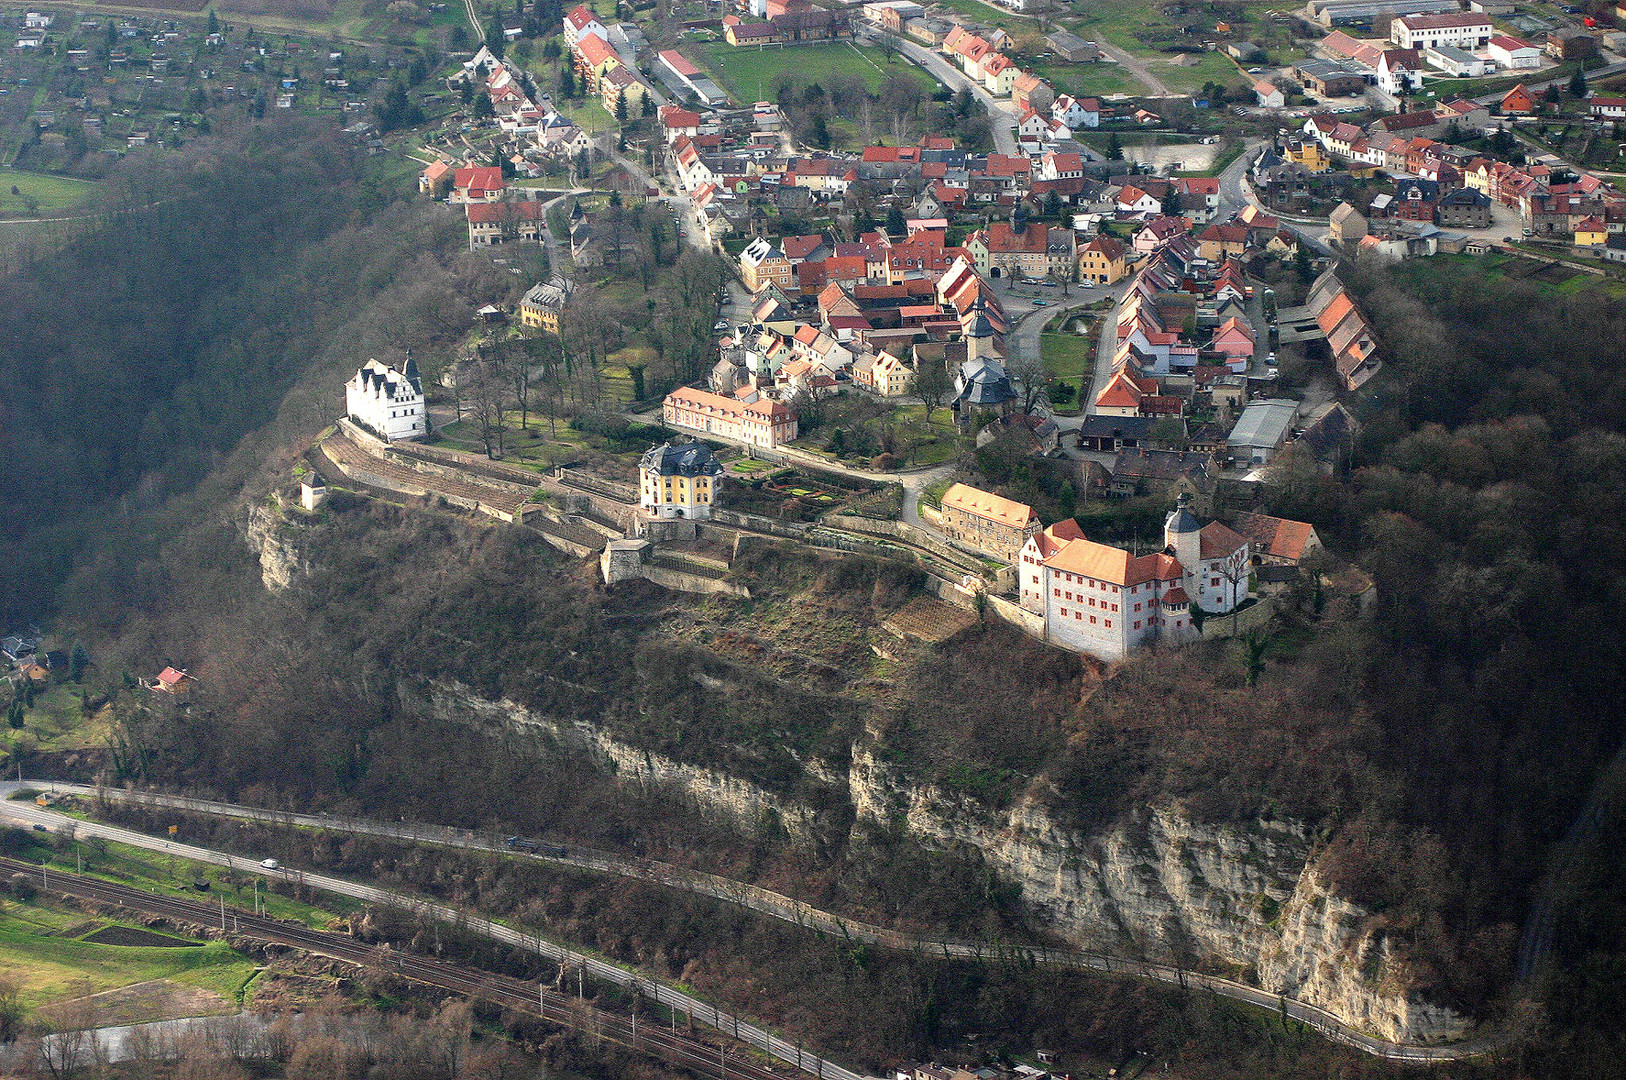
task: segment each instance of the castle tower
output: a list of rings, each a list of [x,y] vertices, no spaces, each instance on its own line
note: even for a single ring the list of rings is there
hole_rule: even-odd
[[[1177,500],[1176,507],[1166,517],[1164,534],[1165,550],[1174,555],[1181,565],[1188,583],[1199,570],[1201,558],[1200,522],[1188,510],[1190,499],[1189,493],[1182,493]]]

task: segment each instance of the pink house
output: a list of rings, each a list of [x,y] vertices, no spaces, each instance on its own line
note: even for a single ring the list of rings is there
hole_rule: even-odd
[[[1234,366],[1237,361],[1246,361],[1252,358],[1255,352],[1256,336],[1252,329],[1237,317],[1233,316],[1225,321],[1216,332],[1209,346],[1210,350],[1226,357],[1228,363]]]

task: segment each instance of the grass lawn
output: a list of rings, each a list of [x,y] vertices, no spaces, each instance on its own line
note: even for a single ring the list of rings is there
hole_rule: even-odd
[[[600,100],[590,96],[576,103],[567,103],[560,107],[560,103],[556,100],[555,105],[559,112],[569,118],[578,126],[591,133],[613,130],[617,124],[612,114],[604,108]]]
[[[969,17],[982,23],[995,25],[1012,31],[1025,29],[1032,30],[1038,25],[1038,20],[1032,17],[1020,15],[1005,8],[983,3],[978,0],[933,0],[933,4],[927,5],[941,7]]]
[[[689,46],[686,53],[700,66],[707,69],[736,100],[743,102],[771,99],[781,79],[800,86],[842,77],[859,80],[874,93],[891,74],[917,80],[923,86],[935,91],[937,84],[926,72],[902,59],[889,60],[880,50],[843,43],[764,49],[730,46],[725,42]]]
[[[1107,97],[1119,94],[1134,95],[1145,92],[1142,86],[1119,64],[1108,62],[1091,63],[1041,63],[1032,65],[1032,70],[1055,86],[1058,92],[1079,96]]]
[[[1095,359],[1096,335],[1092,333],[1084,336],[1047,330],[1041,336],[1041,354],[1047,371],[1057,378],[1074,379],[1092,373]]]
[[[106,746],[106,724],[98,720],[85,720],[81,708],[83,687],[66,682],[36,696],[34,706],[25,713],[23,730],[0,728],[0,747],[9,748],[21,732],[28,732],[34,739],[39,750],[56,751]]]
[[[0,216],[30,216],[36,209],[42,213],[74,207],[85,201],[98,188],[98,183],[18,170],[8,167],[0,169]]]
[[[113,924],[46,902],[10,903],[0,915],[0,976],[16,982],[23,1006],[31,1008],[70,998],[168,978],[219,995],[221,1012],[236,1009],[231,997],[254,974],[254,964],[222,942],[200,942],[181,947],[103,944],[83,939]]]
[[[928,424],[924,405],[913,404],[897,407],[892,418],[901,445],[913,448],[907,455],[908,464],[919,466],[941,464],[957,456],[963,447],[964,441],[955,427],[952,411],[944,407],[935,408]]]

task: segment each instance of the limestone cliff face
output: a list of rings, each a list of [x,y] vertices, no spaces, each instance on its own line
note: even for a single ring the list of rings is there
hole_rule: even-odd
[[[268,591],[277,592],[287,588],[297,576],[308,572],[309,566],[301,548],[299,531],[288,519],[280,505],[255,504],[249,507],[242,523],[242,531],[245,542],[258,557],[264,586]]]
[[[994,809],[923,783],[878,756],[867,737],[854,743],[846,760],[805,763],[807,785],[834,796],[820,808],[711,768],[691,765],[620,742],[595,724],[550,719],[511,701],[487,701],[458,685],[431,689],[426,705],[437,714],[588,760],[628,782],[664,785],[684,793],[702,811],[748,828],[771,812],[798,842],[831,833],[831,803],[846,807],[839,824],[858,843],[869,826],[901,827],[926,846],[974,848],[994,870],[1016,883],[1041,924],[1082,947],[1156,959],[1227,968],[1264,989],[1289,994],[1382,1037],[1411,1043],[1459,1037],[1470,1025],[1466,1018],[1417,998],[1406,966],[1394,956],[1378,918],[1327,890],[1315,871],[1315,846],[1301,823],[1280,821],[1214,825],[1194,822],[1172,807],[1152,807],[1088,835],[1066,825],[1049,809],[1048,792],[1039,786],[1003,809]]]

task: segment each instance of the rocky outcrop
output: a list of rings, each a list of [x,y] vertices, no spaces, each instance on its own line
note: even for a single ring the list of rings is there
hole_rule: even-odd
[[[280,503],[250,505],[242,525],[243,537],[249,548],[256,553],[261,569],[262,582],[268,591],[277,592],[287,588],[299,576],[309,572],[310,566],[301,548],[298,530],[292,527]]]
[[[1212,968],[1315,1005],[1382,1038],[1407,1042],[1442,1041],[1459,1036],[1470,1026],[1466,1018],[1418,999],[1409,989],[1413,980],[1385,937],[1381,919],[1329,891],[1315,872],[1315,845],[1302,824],[1284,820],[1215,825],[1193,821],[1173,807],[1151,807],[1088,835],[1062,822],[1052,810],[1052,792],[1038,784],[1006,808],[994,809],[917,780],[878,754],[870,736],[855,741],[846,760],[804,763],[806,787],[801,797],[775,792],[717,769],[688,764],[623,743],[592,723],[551,719],[510,701],[489,701],[455,684],[433,688],[426,703],[437,714],[593,762],[625,782],[662,785],[685,794],[702,811],[748,828],[772,813],[796,842],[826,837],[838,822],[829,807],[840,803],[839,825],[858,843],[869,828],[901,828],[926,846],[977,850],[991,868],[1017,885],[1041,924],[1082,947]],[[809,800],[806,790],[824,791],[830,799]]]

